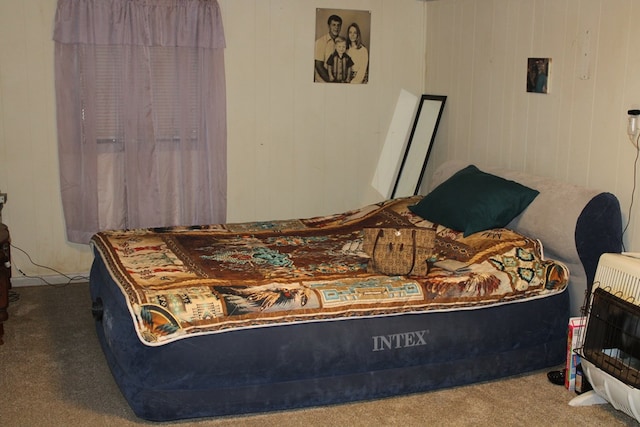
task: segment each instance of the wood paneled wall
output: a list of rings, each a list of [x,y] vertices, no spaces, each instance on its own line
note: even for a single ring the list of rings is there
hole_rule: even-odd
[[[420,95],[424,88],[426,3],[414,0],[319,0],[314,2],[294,0],[219,0],[223,15],[227,44],[226,53],[228,117],[228,221],[244,221],[313,216],[337,212],[380,200],[370,185],[401,88]],[[28,252],[34,261],[67,274],[88,272],[92,257],[89,246],[71,244],[66,241],[59,189],[55,109],[52,30],[56,0],[0,0],[0,190],[10,195],[2,218],[10,227],[14,244]],[[315,16],[317,8],[371,10],[370,82],[366,85],[313,84],[313,52],[315,37]],[[14,265],[29,275],[57,275],[52,271],[32,265],[25,255],[15,249]],[[39,284],[38,280],[23,279],[14,267],[15,284]]]
[[[480,166],[513,168],[613,193],[620,199],[626,224],[634,190],[639,178],[633,173],[636,150],[626,135],[627,109],[640,107],[640,24],[640,2],[636,0],[441,0],[427,3],[427,58],[426,91],[448,94],[449,98],[429,171],[446,159],[454,158],[467,160]],[[552,57],[549,94],[526,93],[527,61],[529,57]],[[624,242],[627,250],[640,252],[640,195],[637,189]]]
[[[35,263],[50,267],[65,274],[86,273],[91,259],[88,246],[71,244],[66,241],[60,193],[57,152],[52,30],[56,4],[56,0],[44,0],[22,1],[0,0],[0,189],[8,194],[8,201],[2,212],[3,222],[8,225],[13,245],[27,252]],[[34,266],[24,253],[16,248],[12,249],[14,284],[22,282],[18,269],[31,276],[41,275],[58,276],[54,271]],[[42,284],[38,279],[25,279],[27,283]],[[57,277],[61,281],[65,281],[65,277]]]
[[[335,213],[380,199],[370,185],[401,88],[420,95],[424,87],[425,3],[411,0],[390,1],[321,1],[317,2],[233,0],[222,2],[227,39],[226,62],[227,67],[229,142],[229,197],[228,212],[230,221],[302,217]],[[316,8],[371,10],[370,80],[365,86],[313,83],[313,56]],[[344,34],[349,22],[342,22]]]
[[[634,149],[626,135],[626,110],[640,107],[640,51],[635,40],[640,40],[640,2],[633,0],[475,0],[398,1],[368,0],[302,2],[294,0],[220,0],[227,38],[226,54],[229,138],[228,220],[241,221],[320,215],[340,211],[374,201],[379,197],[370,184],[400,90],[448,95],[447,105],[428,171],[447,158],[461,158],[486,166],[511,167],[615,193],[621,201],[626,221],[634,187]],[[66,243],[59,192],[55,114],[52,26],[56,0],[0,1],[0,190],[9,192],[9,201],[2,213],[11,228],[14,244],[30,253],[34,261],[66,273],[87,272],[92,257],[88,247]],[[367,10],[372,11],[371,80],[368,85],[351,87],[312,83],[312,60],[316,7]],[[527,57],[552,57],[549,95],[525,93]],[[627,250],[640,251],[639,194],[625,239]],[[28,274],[47,276],[50,272],[31,265],[24,255],[15,250],[15,264]]]

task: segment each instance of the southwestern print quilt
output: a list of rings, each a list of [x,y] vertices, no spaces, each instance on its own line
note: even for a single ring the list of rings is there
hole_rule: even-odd
[[[139,336],[144,344],[154,346],[195,335],[219,333],[237,328],[265,327],[279,324],[441,310],[501,303],[562,291],[567,286],[569,274],[565,266],[555,261],[544,260],[541,242],[507,229],[494,229],[464,237],[462,233],[426,221],[412,213],[407,207],[418,202],[421,196],[390,200],[338,215],[292,220],[147,229],[104,231],[93,236],[92,244],[108,269],[111,277],[124,294]],[[430,268],[426,276],[385,276],[367,270],[369,258],[362,250],[363,229],[367,227],[436,227],[437,234],[434,252],[428,261]],[[457,270],[438,267],[443,260],[458,260],[465,268]]]

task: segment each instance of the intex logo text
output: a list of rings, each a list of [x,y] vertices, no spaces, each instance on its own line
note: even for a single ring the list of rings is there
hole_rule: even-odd
[[[372,336],[373,342],[373,351],[379,351],[426,345],[425,336],[427,330],[422,330],[420,331],[416,331],[393,334],[388,335]]]

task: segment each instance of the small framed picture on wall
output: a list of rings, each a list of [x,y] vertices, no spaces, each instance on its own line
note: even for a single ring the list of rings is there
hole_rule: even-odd
[[[365,84],[369,82],[369,61],[371,26],[371,11],[348,10],[342,9],[316,9],[314,64],[314,81],[318,83],[332,83]]]
[[[527,75],[527,92],[538,93],[542,93],[546,94],[549,93],[550,68],[551,62],[551,58],[528,58]]]

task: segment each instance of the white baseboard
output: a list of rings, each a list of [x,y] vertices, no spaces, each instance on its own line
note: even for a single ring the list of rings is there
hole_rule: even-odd
[[[89,274],[88,272],[84,272],[80,273],[72,273],[65,275],[27,276],[15,275],[11,277],[11,283],[12,287],[42,286],[53,285],[63,285],[70,282],[70,278],[73,279],[70,283],[88,282]]]

